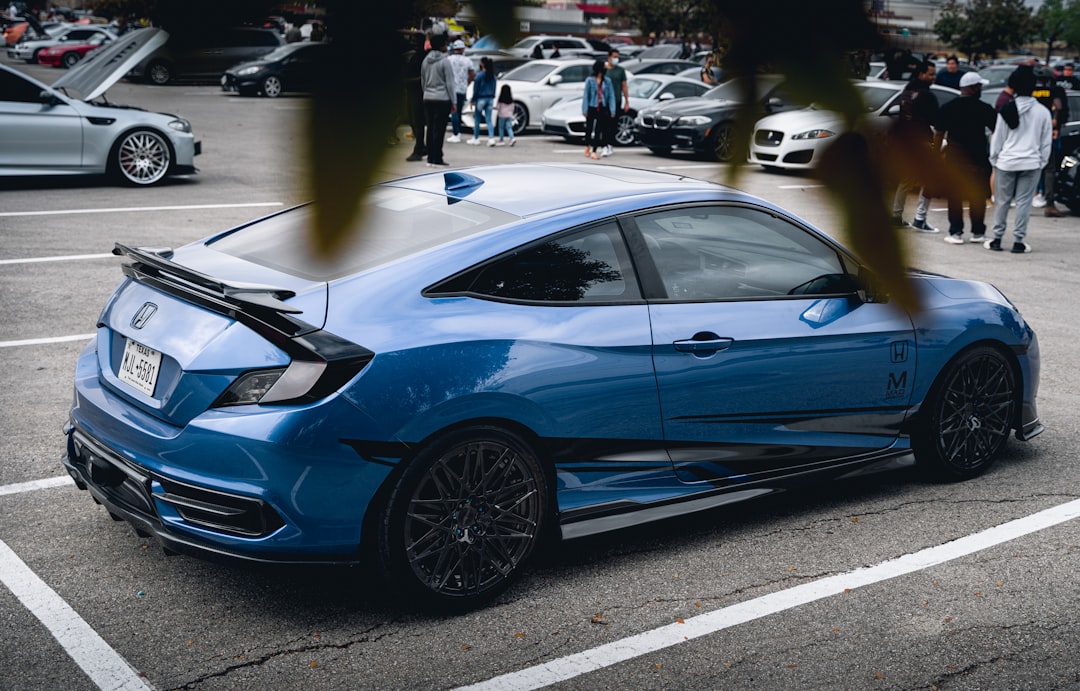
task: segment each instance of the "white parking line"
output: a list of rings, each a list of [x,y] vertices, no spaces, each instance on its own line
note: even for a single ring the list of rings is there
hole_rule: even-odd
[[[111,690],[147,690],[152,689],[139,676],[137,671],[113,649],[51,588],[34,573],[4,542],[0,540],[0,580],[16,597],[48,630],[72,659],[99,688]]]
[[[284,206],[284,202],[258,202],[256,203],[219,204],[186,205],[166,206],[96,208],[59,210],[9,212],[0,212],[0,217],[14,217],[103,213],[162,211],[238,208],[263,207],[277,207]]]
[[[65,475],[50,478],[6,485],[0,485],[0,496],[27,492],[74,484],[70,476]]]
[[[1076,500],[950,542],[868,567],[811,582],[717,610],[578,653],[462,688],[458,691],[520,691],[539,688],[567,680],[628,660],[802,605],[938,565],[1080,517],[1080,500]]]
[[[25,346],[30,345],[42,345],[67,342],[76,341],[86,341],[94,337],[96,334],[90,333],[56,337],[6,341],[0,341],[0,348]]]
[[[778,186],[778,189],[803,189],[824,188],[826,185],[816,184],[797,184],[793,185],[782,185]]]
[[[101,254],[67,255],[59,256],[0,260],[0,265],[6,265],[32,263],[94,259],[111,258],[116,256],[110,253],[103,253]]]
[[[705,164],[675,165],[669,166],[657,166],[656,170],[671,170],[694,169],[714,169],[726,166],[726,164],[721,164],[717,163],[711,164],[707,163]]]

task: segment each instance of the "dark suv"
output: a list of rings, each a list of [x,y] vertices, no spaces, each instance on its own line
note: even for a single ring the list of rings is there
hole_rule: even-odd
[[[133,68],[129,76],[163,86],[175,80],[210,81],[218,82],[225,71],[235,64],[256,59],[283,45],[284,41],[278,32],[270,29],[239,27],[225,30],[217,34],[195,37],[171,36],[168,42]]]

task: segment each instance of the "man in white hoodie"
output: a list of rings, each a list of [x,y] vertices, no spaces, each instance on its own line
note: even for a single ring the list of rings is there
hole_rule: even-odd
[[[1032,67],[1019,66],[1010,81],[1016,92],[1016,97],[1001,108],[990,144],[989,158],[994,170],[994,183],[995,206],[992,232],[994,236],[983,244],[987,250],[1001,251],[1010,203],[1016,201],[1016,212],[1014,220],[1012,253],[1029,253],[1032,247],[1025,241],[1032,202],[1041,172],[1050,158],[1053,133],[1050,112],[1031,96],[1036,82]]]

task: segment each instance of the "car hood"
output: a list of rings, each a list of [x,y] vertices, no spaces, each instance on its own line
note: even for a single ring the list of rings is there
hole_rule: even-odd
[[[787,133],[795,133],[814,129],[834,127],[842,123],[842,116],[832,111],[822,110],[814,108],[806,108],[769,115],[762,118],[755,124],[755,129],[766,129],[779,131]]]
[[[70,89],[78,92],[83,100],[90,101],[100,96],[142,60],[168,40],[168,33],[160,29],[152,28],[142,28],[124,35],[92,53],[51,85],[55,89]]]
[[[662,112],[674,116],[681,116],[713,113],[723,110],[736,108],[740,105],[738,101],[722,99],[710,99],[698,97],[687,97],[659,104],[649,109],[656,112]]]

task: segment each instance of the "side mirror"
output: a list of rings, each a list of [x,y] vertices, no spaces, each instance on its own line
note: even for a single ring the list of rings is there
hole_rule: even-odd
[[[44,104],[51,107],[63,104],[65,102],[56,94],[49,90],[42,90],[39,95],[39,100]]]
[[[557,74],[549,77],[547,81],[548,85],[557,85],[563,81],[562,75]]]
[[[659,101],[663,101],[674,100],[675,96],[669,92],[663,92],[658,98]]]

